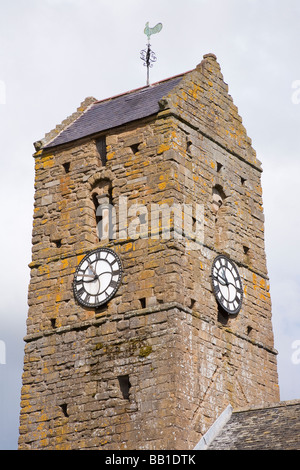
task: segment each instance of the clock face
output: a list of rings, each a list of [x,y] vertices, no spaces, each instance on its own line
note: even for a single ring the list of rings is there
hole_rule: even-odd
[[[118,256],[113,250],[106,248],[100,248],[91,252],[84,257],[79,264],[76,270],[73,283],[73,289],[75,297],[79,303],[87,307],[98,307],[104,304],[114,296],[121,282],[122,268],[121,262]]]
[[[212,285],[215,296],[220,306],[229,314],[237,314],[242,307],[243,291],[241,279],[236,266],[231,260],[221,254],[215,258],[212,267]]]

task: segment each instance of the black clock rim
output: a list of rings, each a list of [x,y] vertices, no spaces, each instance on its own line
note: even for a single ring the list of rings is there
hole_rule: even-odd
[[[216,295],[216,290],[213,281],[214,278],[213,273],[213,269],[215,264],[217,260],[221,258],[225,259],[234,266],[237,272],[239,281],[240,281],[242,287],[243,285],[237,266],[235,262],[231,260],[228,256],[224,255],[218,255],[213,261],[211,269],[211,282],[213,291],[217,302],[222,309],[227,313],[232,316],[238,314],[242,307],[243,299],[243,289],[241,289],[241,296],[238,307],[234,310],[231,310],[223,305]]]
[[[73,281],[73,292],[76,299],[80,304],[86,307],[91,308],[97,308],[106,304],[115,294],[119,287],[121,283],[123,271],[121,260],[116,252],[109,248],[103,247],[104,248],[99,248],[92,250],[85,255],[79,263],[75,271]],[[111,293],[107,298],[100,302],[94,303],[92,304],[84,301],[77,295],[77,291],[75,287],[75,280],[79,270],[84,261],[90,256],[95,253],[100,251],[105,251],[110,253],[115,256],[119,266],[119,272],[120,270],[119,276],[116,287],[114,289]]]

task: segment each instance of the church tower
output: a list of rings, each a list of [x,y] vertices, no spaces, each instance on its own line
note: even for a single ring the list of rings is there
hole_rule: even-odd
[[[21,403],[19,449],[192,449],[228,404],[235,408],[280,401],[271,316],[271,304],[264,243],[264,222],[261,182],[261,166],[225,83],[215,56],[208,53],[194,70],[158,83],[102,101],[88,98],[75,113],[35,145],[35,200],[32,245],[31,275]]]

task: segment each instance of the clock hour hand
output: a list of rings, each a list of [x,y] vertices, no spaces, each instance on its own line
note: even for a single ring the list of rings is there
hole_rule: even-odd
[[[219,281],[222,285],[227,286],[227,280],[222,276],[218,273],[218,277]]]
[[[90,283],[93,282],[98,279],[98,276],[94,275],[84,274],[83,276],[83,281],[86,283]],[[86,278],[87,277],[92,279],[88,280],[85,280],[84,278]]]

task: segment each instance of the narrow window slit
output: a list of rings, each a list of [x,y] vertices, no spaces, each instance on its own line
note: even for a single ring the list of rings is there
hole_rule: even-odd
[[[248,326],[247,329],[247,335],[250,336],[251,336],[251,335],[253,328],[250,326]]]
[[[65,172],[65,173],[69,173],[70,169],[70,162],[67,162],[63,164],[63,165]]]
[[[191,152],[192,142],[189,140],[187,140],[186,145],[186,152],[189,153]]]
[[[52,318],[50,319],[51,325],[51,326],[54,330],[56,327],[56,318]]]
[[[217,172],[220,172],[223,166],[221,163],[217,162]]]
[[[103,136],[96,140],[96,146],[100,159],[102,166],[106,166],[107,160],[106,142],[106,138],[107,137]]]
[[[118,376],[118,379],[120,388],[123,398],[129,400],[129,394],[131,386],[129,378],[129,375],[121,375],[123,376]]]
[[[146,308],[146,298],[144,297],[139,299],[140,301],[141,308]]]
[[[67,404],[65,403],[63,404],[61,404],[60,407],[65,417],[69,417],[68,411],[67,408]]]

